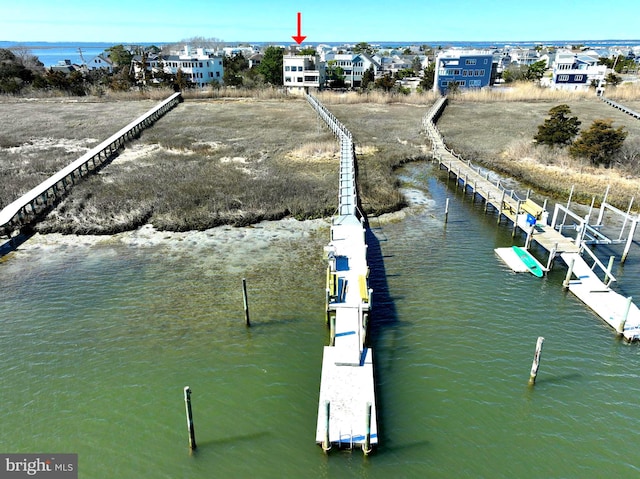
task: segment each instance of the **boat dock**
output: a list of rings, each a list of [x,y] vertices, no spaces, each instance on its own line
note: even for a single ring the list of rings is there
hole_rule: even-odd
[[[324,347],[317,419],[316,442],[327,452],[334,447],[352,449],[360,446],[366,455],[378,444],[376,403],[373,368],[373,350],[367,346],[367,332],[373,291],[368,285],[367,245],[365,239],[364,217],[359,210],[356,183],[355,150],[351,133],[312,95],[307,95],[307,100],[334,133],[340,142],[339,190],[337,215],[332,219],[329,244],[325,247],[328,264],[327,270],[326,307],[327,321],[330,327],[330,344]]]
[[[538,205],[527,196],[521,199],[515,193],[504,188],[500,181],[494,182],[489,179],[489,174],[476,167],[447,147],[435,124],[446,105],[447,97],[441,97],[429,110],[423,118],[423,127],[432,144],[433,157],[466,191],[470,190],[474,197],[479,196],[485,203],[485,213],[490,205],[498,214],[498,224],[503,216],[513,224],[512,235],[520,228],[526,235],[525,249],[529,249],[533,240],[550,254],[544,270],[551,270],[555,258],[559,257],[569,266],[565,286],[595,313],[628,341],[640,340],[640,312],[630,298],[626,298],[610,289],[610,283],[616,280],[612,273],[613,260],[605,267],[586,245],[601,244],[626,243],[621,262],[625,261],[640,217],[629,214],[632,207],[625,213],[606,203],[608,191],[605,195],[596,224],[592,226],[589,221],[591,211],[584,219],[569,210],[571,195],[566,207],[556,204],[550,224],[546,204]],[[624,218],[624,223],[618,240],[613,240],[600,232],[604,211],[612,211]],[[596,266],[604,273],[604,280],[600,280],[595,273]],[[566,230],[576,231],[573,239],[562,234]],[[627,238],[622,240],[626,225],[630,225]],[[591,267],[584,258],[583,254],[590,256]],[[565,226],[568,217],[570,224]]]

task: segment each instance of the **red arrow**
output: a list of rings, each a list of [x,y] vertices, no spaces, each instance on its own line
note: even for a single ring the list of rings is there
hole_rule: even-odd
[[[298,43],[296,44],[301,44],[307,37],[301,35],[301,14],[299,11],[297,14],[297,35],[291,37]]]

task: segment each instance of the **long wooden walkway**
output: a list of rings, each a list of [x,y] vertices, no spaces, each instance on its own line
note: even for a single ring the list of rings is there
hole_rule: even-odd
[[[570,269],[569,276],[576,276],[576,280],[565,281],[567,288],[601,318],[627,340],[640,340],[640,312],[630,298],[625,298],[611,289],[609,285],[599,280],[593,270],[595,266],[589,266],[581,255],[584,243],[580,234],[575,238],[566,237],[555,229],[555,220],[548,226],[548,211],[527,198],[519,198],[513,190],[509,192],[498,182],[494,183],[488,179],[488,173],[482,173],[481,169],[473,166],[447,147],[435,124],[446,105],[447,97],[442,97],[432,106],[423,119],[423,127],[432,144],[434,159],[466,189],[470,189],[472,194],[480,196],[485,202],[485,211],[488,206],[492,206],[498,213],[498,223],[503,216],[513,224],[513,235],[519,227],[527,236],[527,247],[533,240],[549,253],[547,269],[551,267],[552,263],[556,256],[561,257]]]
[[[604,97],[600,97],[604,102],[615,108],[620,110],[629,115],[632,116],[637,119],[640,119],[640,113],[637,112],[625,106],[614,101]]]
[[[67,166],[8,205],[0,211],[0,232],[8,235],[31,221],[41,212],[54,204],[56,200],[60,199],[77,180],[95,170],[108,160],[129,140],[136,137],[145,128],[152,124],[163,115],[181,101],[181,93],[177,92],[163,101]]]
[[[373,368],[373,350],[367,346],[367,334],[372,292],[368,285],[367,246],[365,240],[364,218],[358,208],[354,146],[351,133],[313,96],[307,94],[307,100],[324,120],[340,142],[341,159],[339,168],[338,213],[332,220],[330,241],[325,248],[328,260],[326,298],[327,319],[330,325],[331,335],[330,344],[324,348],[317,420],[316,441],[327,452],[333,447],[344,448],[361,447],[367,455],[378,442],[376,404]]]
[[[485,202],[485,209],[490,206],[498,212],[498,221],[503,217],[507,218],[513,225],[514,230],[520,228],[530,235],[532,240],[538,243],[549,252],[555,254],[560,254],[564,252],[575,253],[579,251],[579,247],[574,240],[563,235],[554,229],[545,225],[546,215],[544,209],[527,198],[519,198],[513,190],[507,190],[501,185],[500,181],[494,182],[490,180],[488,172],[483,173],[480,167],[475,167],[446,146],[443,139],[436,126],[435,122],[446,105],[447,98],[442,96],[427,113],[423,120],[423,126],[432,144],[433,150],[433,158],[466,189],[470,189],[473,194],[481,197]],[[536,220],[536,224],[533,228],[527,223],[528,215],[533,216]]]

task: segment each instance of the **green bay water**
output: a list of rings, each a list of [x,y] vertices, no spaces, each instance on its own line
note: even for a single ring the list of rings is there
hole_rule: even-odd
[[[483,205],[446,182],[432,165],[415,164],[402,171],[417,204],[393,221],[371,220],[370,246],[375,315],[372,329],[381,445],[372,457],[364,458],[361,452],[332,451],[327,458],[314,443],[323,346],[329,341],[324,319],[324,247],[329,234],[326,222],[302,230],[289,223],[180,236],[155,233],[153,241],[124,241],[109,237],[97,242],[44,242],[36,237],[1,262],[0,361],[2,365],[0,449],[4,452],[66,452],[79,454],[79,478],[155,478],[408,477],[474,478],[638,477],[639,346],[618,340],[612,330],[560,286],[566,271],[559,263],[545,279],[511,272],[494,253],[494,248],[525,242],[504,223],[496,227],[496,213],[483,214]],[[635,244],[625,267],[615,269],[621,293],[640,298],[640,252]],[[184,386],[191,386],[197,451],[189,454],[183,394]],[[537,336],[546,337],[536,387],[527,386]],[[244,327],[241,278],[247,278],[252,328]],[[443,223],[445,198],[451,199],[448,223]],[[603,257],[619,251],[601,249]]]

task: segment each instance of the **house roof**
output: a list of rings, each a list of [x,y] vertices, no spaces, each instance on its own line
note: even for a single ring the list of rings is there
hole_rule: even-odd
[[[100,61],[98,63],[102,62],[106,63],[110,65],[113,65],[113,61],[109,58],[107,57],[102,54],[97,55],[97,56],[90,60],[90,63],[95,63],[97,59],[98,60]]]

